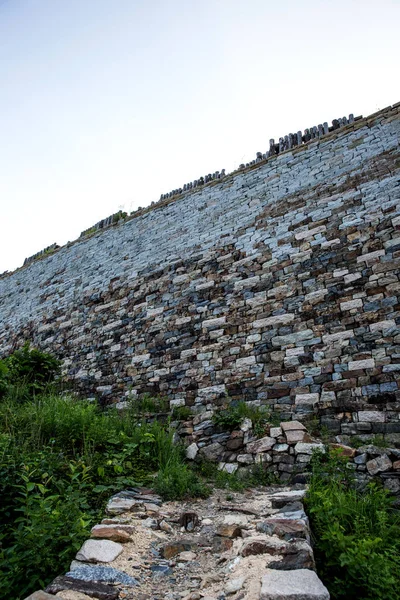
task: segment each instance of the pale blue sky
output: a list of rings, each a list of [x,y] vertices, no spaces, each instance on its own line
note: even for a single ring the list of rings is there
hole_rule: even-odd
[[[251,160],[257,151],[266,152],[269,139],[354,112],[365,115],[400,100],[399,71],[400,0],[151,0],[0,0],[0,272],[20,266],[24,258],[55,242],[62,244],[77,237],[81,231],[122,207],[129,211],[158,199],[159,195],[211,171],[236,168],[240,162]]]

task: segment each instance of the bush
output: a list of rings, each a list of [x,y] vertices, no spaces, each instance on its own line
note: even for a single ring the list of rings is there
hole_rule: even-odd
[[[23,401],[35,394],[43,392],[46,387],[55,380],[56,376],[60,373],[61,363],[52,355],[30,347],[28,342],[22,348],[16,351],[11,356],[0,362],[0,397],[5,396],[7,392],[22,401]]]
[[[178,499],[191,496],[204,496],[209,492],[196,475],[184,462],[182,449],[174,443],[173,433],[167,424],[141,422],[134,409],[119,414],[114,408],[103,412],[95,403],[52,394],[44,396],[37,395],[32,399],[22,403],[7,396],[0,405],[0,586],[6,597],[21,599],[39,587],[43,587],[55,576],[66,569],[84,539],[88,537],[91,526],[101,518],[106,502],[112,494],[127,487],[139,485],[154,485],[164,499]]]
[[[264,407],[255,407],[243,401],[236,403],[231,403],[230,405],[215,412],[213,416],[213,421],[221,430],[231,431],[239,428],[244,419],[248,418],[252,421],[252,425],[256,435],[263,435],[265,428],[271,417],[271,413]]]
[[[355,598],[362,600],[397,600],[400,583],[400,521],[398,513],[394,510],[387,492],[375,482],[370,484],[364,493],[357,490],[352,479],[352,472],[346,465],[346,460],[335,453],[326,457],[317,453],[312,460],[312,478],[306,498],[306,504],[315,541],[314,549],[319,574],[330,591],[333,600],[339,599],[348,600]]]

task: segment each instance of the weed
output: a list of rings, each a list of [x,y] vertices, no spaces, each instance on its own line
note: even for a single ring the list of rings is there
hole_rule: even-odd
[[[312,474],[310,486],[306,498],[306,503],[315,540],[314,550],[319,573],[335,600],[358,598],[365,600],[397,600],[400,581],[400,521],[398,513],[392,508],[387,492],[375,482],[370,484],[365,492],[357,491],[352,480],[352,472],[346,466],[348,460],[334,452],[326,456],[316,452],[312,459]]]
[[[172,411],[172,419],[174,420],[185,421],[189,419],[192,415],[192,413],[190,407],[186,406],[180,406],[178,407],[174,407]]]

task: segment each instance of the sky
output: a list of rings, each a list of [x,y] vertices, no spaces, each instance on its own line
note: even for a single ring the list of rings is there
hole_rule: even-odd
[[[129,212],[198,177],[223,168],[230,171],[268,149],[270,139],[353,113],[367,115],[399,101],[400,0],[93,0],[0,0],[0,273],[22,265],[24,258],[55,242],[61,245],[78,237],[81,231],[122,208]]]

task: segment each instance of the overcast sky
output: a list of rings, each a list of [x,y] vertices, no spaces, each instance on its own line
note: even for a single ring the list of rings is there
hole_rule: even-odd
[[[213,170],[232,169],[266,151],[269,139],[352,113],[366,115],[400,100],[399,57],[400,0],[133,0],[0,0],[0,272],[20,266],[24,258],[55,242],[62,244],[79,236],[80,232],[123,207],[127,212],[159,199],[159,195]]]

